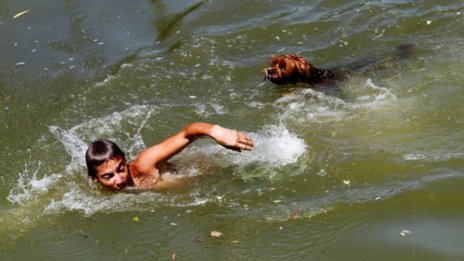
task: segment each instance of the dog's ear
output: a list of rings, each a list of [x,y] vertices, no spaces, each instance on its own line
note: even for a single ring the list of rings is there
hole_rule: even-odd
[[[311,81],[311,80],[313,76],[312,69],[313,69],[311,64],[308,63],[309,65],[308,69],[305,72],[305,76],[307,80],[307,81]]]
[[[271,64],[272,65],[274,65],[279,63],[282,59],[283,55],[274,55],[273,57],[272,55]]]
[[[304,74],[307,80],[310,80],[312,77],[312,68],[313,68],[312,64],[308,61],[302,58],[301,59],[303,64],[304,62]]]

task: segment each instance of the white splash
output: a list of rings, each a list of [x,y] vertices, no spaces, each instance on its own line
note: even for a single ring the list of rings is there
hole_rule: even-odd
[[[224,107],[224,106],[217,103],[206,103],[208,104],[201,103],[197,103],[193,105],[194,107],[194,111],[197,115],[205,118],[209,118],[213,115],[224,115],[228,113],[228,109]]]
[[[24,172],[19,174],[18,182],[16,186],[10,190],[7,200],[13,204],[20,204],[28,202],[48,193],[50,187],[57,182],[63,176],[58,174],[54,174],[40,178],[36,177],[40,169],[41,163],[40,160],[36,169],[31,175],[28,164],[26,164]]]
[[[65,193],[59,200],[53,200],[47,204],[43,213],[50,214],[58,213],[64,211],[82,211],[85,216],[90,216],[96,213],[103,212],[107,213],[120,212],[124,212],[129,210],[133,211],[139,209],[145,210],[148,209],[154,209],[158,206],[165,206],[178,207],[182,208],[203,205],[211,201],[211,198],[199,197],[192,195],[187,201],[183,200],[177,201],[177,196],[173,195],[169,197],[163,196],[153,191],[148,191],[137,193],[113,193],[106,195],[102,194],[98,190],[86,191],[89,188],[82,188],[76,187]]]
[[[76,210],[83,211],[86,216],[89,216],[100,211],[108,211],[115,212],[130,209],[135,204],[140,203],[139,201],[146,198],[138,194],[116,193],[109,196],[97,195],[90,195],[84,191],[76,188],[64,194],[60,200],[52,200],[45,208],[44,213],[49,214],[56,213],[65,210]]]
[[[288,130],[283,123],[276,125],[270,125],[266,126],[260,131],[253,133],[248,133],[252,138],[254,142],[254,149],[251,151],[243,151],[239,153],[235,151],[228,150],[210,140],[206,140],[197,142],[175,157],[174,162],[179,171],[179,175],[193,176],[209,174],[209,172],[227,168],[232,166],[244,179],[254,177],[273,177],[283,167],[297,163],[301,157],[308,153],[308,147],[303,139]]]
[[[279,116],[280,119],[289,120],[305,125],[309,122],[312,123],[316,122],[319,123],[343,120],[347,118],[352,108],[350,104],[332,95],[327,95],[319,91],[314,90],[310,88],[303,89],[299,89],[296,91],[286,95],[279,99],[274,103],[274,107],[283,110]]]
[[[404,160],[411,161],[416,160],[420,160],[426,158],[426,156],[422,154],[415,154],[412,153],[404,155]]]
[[[68,155],[71,156],[71,161],[66,168],[66,173],[71,173],[86,165],[84,157],[89,142],[98,138],[107,137],[111,137],[117,133],[120,133],[122,128],[121,124],[135,125],[137,127],[137,131],[133,134],[123,133],[131,139],[131,144],[128,150],[129,154],[131,155],[143,148],[144,144],[140,133],[155,109],[147,106],[134,106],[122,112],[115,112],[108,116],[88,121],[66,130],[56,126],[50,126],[49,129],[56,139],[60,141]]]
[[[278,125],[279,126],[273,125],[264,127],[262,132],[251,134],[255,144],[255,148],[250,157],[252,160],[271,163],[275,166],[281,166],[296,163],[301,155],[305,154],[307,150],[307,146],[302,138],[297,137],[297,135],[292,133],[282,124]]]
[[[199,154],[212,155],[217,155],[211,158],[215,159],[215,163],[224,166],[228,166],[235,165],[239,167],[245,167],[249,165],[256,165],[274,167],[281,167],[289,164],[293,164],[297,162],[299,157],[303,155],[307,152],[307,146],[302,138],[297,137],[297,135],[289,131],[283,123],[279,125],[272,125],[266,126],[260,131],[256,133],[249,133],[254,142],[254,147],[253,151],[245,151],[239,153],[227,150],[216,144],[189,149],[186,153],[189,158],[194,157]]]
[[[397,97],[387,88],[379,86],[373,83],[371,79],[367,79],[365,85],[368,88],[373,92],[367,96],[363,96],[357,99],[362,102],[356,106],[354,107],[372,107],[381,105],[386,102],[395,101],[397,100]]]
[[[87,144],[80,139],[77,135],[73,129],[67,131],[60,128],[56,126],[50,126],[49,128],[50,132],[54,135],[56,139],[60,141],[63,145],[65,150],[70,157],[71,155],[71,161],[66,167],[66,173],[70,173],[85,165],[84,156],[87,148]]]
[[[373,83],[372,79],[368,79],[363,83],[352,86],[341,86],[341,91],[346,100],[337,97],[332,93],[326,93],[310,88],[306,88],[298,89],[285,95],[274,102],[273,106],[281,111],[277,118],[286,121],[290,121],[305,126],[317,123],[317,124],[331,122],[349,121],[358,114],[360,110],[382,107],[397,100],[397,97],[388,88],[379,86]]]

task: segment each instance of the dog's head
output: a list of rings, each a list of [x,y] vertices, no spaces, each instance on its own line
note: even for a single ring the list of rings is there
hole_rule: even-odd
[[[311,71],[312,65],[300,56],[293,54],[287,54],[275,56],[271,59],[270,66],[263,69],[263,73],[265,74],[265,78],[275,84],[289,84],[301,82],[306,82],[310,81],[311,77]]]

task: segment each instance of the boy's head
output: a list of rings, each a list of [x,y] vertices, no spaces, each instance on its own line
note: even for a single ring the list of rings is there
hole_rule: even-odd
[[[120,190],[132,183],[125,157],[125,155],[117,145],[113,142],[108,140],[100,139],[91,143],[86,153],[86,163],[89,176],[97,181],[106,187],[118,190]]]

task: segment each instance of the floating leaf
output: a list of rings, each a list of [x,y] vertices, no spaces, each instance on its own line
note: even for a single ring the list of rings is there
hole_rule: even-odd
[[[140,221],[138,216],[135,216],[131,219],[135,222],[139,222]]]

